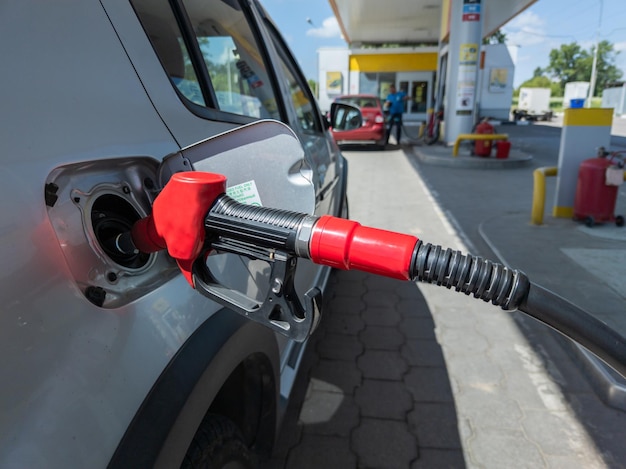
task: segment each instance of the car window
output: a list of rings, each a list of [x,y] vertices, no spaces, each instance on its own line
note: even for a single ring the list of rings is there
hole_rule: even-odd
[[[169,78],[184,97],[193,103],[203,106],[207,105],[202,92],[196,72],[193,66],[179,26],[171,9],[166,0],[157,1],[153,3],[148,0],[133,0],[133,6]]]
[[[360,108],[375,108],[380,107],[376,98],[370,97],[348,96],[344,96],[337,98],[337,101],[347,103]]]
[[[337,99],[338,102],[342,102],[353,105],[358,107],[360,106],[359,99],[355,97],[351,97],[345,96],[347,97],[341,97]]]
[[[174,11],[166,0],[133,0],[133,4],[170,79],[184,97],[193,103],[240,115],[256,118],[279,118],[275,95],[260,48],[253,30],[237,0],[220,1],[182,0],[183,9]],[[208,81],[203,92],[203,77]]]
[[[274,28],[270,28],[274,44],[280,58],[280,66],[287,80],[291,98],[297,115],[297,124],[302,131],[309,132],[322,133],[322,129],[317,110],[309,86],[304,81],[294,65],[291,55],[286,48],[273,29]]]
[[[377,103],[375,99],[367,98],[360,100],[360,107],[378,107]]]

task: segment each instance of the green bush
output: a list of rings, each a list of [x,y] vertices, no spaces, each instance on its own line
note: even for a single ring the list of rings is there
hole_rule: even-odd
[[[554,112],[561,112],[563,109],[563,98],[561,97],[551,97],[550,100],[550,110]]]

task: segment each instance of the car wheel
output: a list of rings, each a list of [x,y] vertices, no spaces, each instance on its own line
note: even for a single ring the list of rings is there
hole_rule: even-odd
[[[192,441],[186,454],[181,468],[190,469],[221,469],[225,468],[232,469],[252,469],[258,466],[254,456],[250,449],[245,443],[243,436],[237,426],[230,420],[222,416],[209,414],[205,417]]]

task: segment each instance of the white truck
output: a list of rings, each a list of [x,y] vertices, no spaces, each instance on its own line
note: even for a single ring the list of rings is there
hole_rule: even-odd
[[[519,95],[518,108],[513,110],[513,120],[518,121],[522,120],[529,121],[550,121],[554,115],[550,109],[550,102],[551,90],[548,88],[527,88],[521,87]]]

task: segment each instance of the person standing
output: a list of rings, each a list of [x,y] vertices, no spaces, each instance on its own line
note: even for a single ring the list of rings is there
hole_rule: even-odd
[[[405,107],[405,101],[409,99],[406,93],[403,90],[397,91],[395,85],[391,83],[389,90],[390,91],[386,99],[385,106],[388,110],[389,114],[387,125],[386,138],[386,143],[387,145],[393,127],[396,126],[396,139],[398,144],[400,143],[402,128],[402,117]]]

